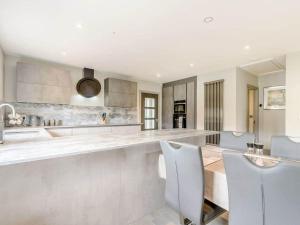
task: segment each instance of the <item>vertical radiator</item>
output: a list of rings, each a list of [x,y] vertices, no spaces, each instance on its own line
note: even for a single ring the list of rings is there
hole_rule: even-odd
[[[204,83],[204,87],[205,105],[204,111],[205,115],[204,116],[205,130],[220,131],[223,129],[223,86],[224,80],[218,80],[216,81],[215,81]],[[213,135],[207,136],[206,141],[209,144],[215,144],[215,145],[219,144],[220,136],[219,134],[215,134],[217,135]]]

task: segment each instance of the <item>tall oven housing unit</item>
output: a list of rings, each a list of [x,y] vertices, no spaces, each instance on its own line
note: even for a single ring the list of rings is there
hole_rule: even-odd
[[[173,128],[186,128],[186,100],[177,100],[179,101],[174,101],[174,106],[173,123]]]

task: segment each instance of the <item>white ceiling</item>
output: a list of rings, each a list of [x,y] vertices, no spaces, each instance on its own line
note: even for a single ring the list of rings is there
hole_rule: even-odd
[[[300,1],[294,0],[282,0],[278,1],[270,0],[184,0],[95,0],[0,0],[0,43],[6,53],[23,55],[83,67],[91,67],[101,71],[106,71],[135,76],[143,79],[163,82],[208,72],[215,71],[247,63],[254,60],[282,55],[288,52],[300,50]],[[202,22],[205,16],[214,16],[214,22],[207,24]],[[82,30],[76,27],[77,23],[82,23]],[[243,49],[245,45],[250,45],[250,50]],[[162,77],[155,77],[158,72]]]
[[[285,69],[286,62],[285,61],[285,56],[279,56],[281,57],[271,58],[270,58],[249,63],[244,65],[241,65],[240,68],[247,71],[252,74],[259,76],[263,76],[268,74],[277,72],[282,71],[286,70]]]

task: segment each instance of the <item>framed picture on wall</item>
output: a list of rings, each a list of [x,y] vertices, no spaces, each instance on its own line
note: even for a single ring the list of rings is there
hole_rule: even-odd
[[[275,86],[273,87],[265,87],[264,90],[264,109],[269,110],[275,109],[273,110],[285,109],[285,86]]]

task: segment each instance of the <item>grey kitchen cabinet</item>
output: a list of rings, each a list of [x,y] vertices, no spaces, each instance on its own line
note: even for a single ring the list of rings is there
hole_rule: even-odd
[[[195,110],[196,106],[195,95],[195,82],[193,81],[187,83],[187,91],[186,108],[186,124],[187,128],[192,129],[196,128],[195,127]]]
[[[179,84],[174,86],[174,101],[185,100],[186,100],[186,94],[187,88],[186,83],[182,83],[184,84]]]
[[[137,107],[137,83],[135,82],[124,80],[113,78],[106,78],[104,82],[104,102],[106,107],[125,107],[123,108]]]
[[[195,129],[197,121],[197,77],[191,77],[182,80],[174,81],[167,83],[163,84],[162,93],[162,129],[168,129],[173,128],[174,101],[186,100],[186,127],[190,129]]]
[[[162,128],[165,129],[169,129],[173,128],[173,115],[174,107],[173,90],[173,86],[166,86],[168,87],[163,87],[162,92]]]
[[[62,69],[46,65],[40,65],[22,62],[17,62],[17,102],[42,103],[65,104],[69,104],[71,96],[72,88],[72,83],[70,75],[70,72]]]

